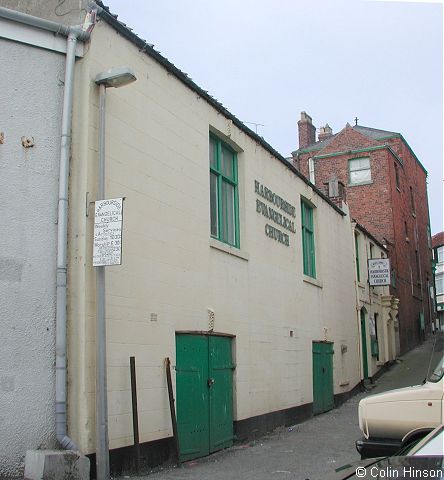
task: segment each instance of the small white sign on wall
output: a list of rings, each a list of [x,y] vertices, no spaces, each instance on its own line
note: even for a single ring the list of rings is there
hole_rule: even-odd
[[[389,259],[384,258],[380,259],[368,259],[368,266],[369,282],[370,286],[379,286],[390,285],[391,276],[390,267],[390,263]]]
[[[93,258],[93,266],[103,266],[120,265],[122,262],[122,234],[123,212],[123,198],[100,200],[95,202],[94,231]]]

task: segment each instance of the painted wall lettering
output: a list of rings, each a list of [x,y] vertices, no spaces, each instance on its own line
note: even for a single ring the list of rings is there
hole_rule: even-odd
[[[260,197],[274,206],[268,205],[258,198],[256,200],[256,211],[261,214],[269,220],[289,232],[296,233],[294,219],[296,216],[296,208],[288,202],[268,188],[263,185],[259,181],[255,180],[255,193]],[[283,232],[279,229],[267,223],[265,226],[265,233],[267,237],[272,238],[278,242],[288,247],[290,243],[288,234]]]

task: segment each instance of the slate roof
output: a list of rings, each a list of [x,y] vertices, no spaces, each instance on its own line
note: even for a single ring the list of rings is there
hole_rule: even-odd
[[[357,125],[351,127],[356,131],[370,138],[375,140],[379,140],[384,138],[389,137],[396,135],[399,135],[399,133],[378,129],[363,126]]]
[[[422,170],[428,175],[427,171],[402,135],[400,133],[368,127],[357,125],[350,128],[366,136],[370,139],[377,141],[381,141],[390,137],[399,137],[406,145]],[[319,141],[305,147],[292,152],[292,155],[297,155],[298,153],[302,153],[314,151],[318,151],[329,145],[334,138],[342,132],[338,132],[330,137],[321,141]],[[382,145],[387,145],[382,143]]]
[[[358,125],[351,127],[357,132],[362,134],[373,140],[379,140],[396,135],[400,135],[399,133]],[[316,142],[303,148],[296,150],[295,154],[296,153],[302,151],[308,152],[322,149],[331,143],[331,141],[341,132],[338,132],[330,137],[321,141]]]

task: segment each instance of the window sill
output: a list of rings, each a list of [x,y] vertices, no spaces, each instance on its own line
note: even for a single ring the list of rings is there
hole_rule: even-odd
[[[303,281],[310,284],[315,286],[319,288],[323,288],[323,286],[322,282],[316,279],[311,277],[304,274],[303,277]]]
[[[229,254],[247,261],[249,260],[249,254],[237,248],[224,243],[217,240],[213,238],[210,238],[209,243],[210,247]]]
[[[353,183],[349,183],[348,182],[347,187],[362,186],[366,185],[370,185],[374,183],[373,181],[367,181],[369,182]]]

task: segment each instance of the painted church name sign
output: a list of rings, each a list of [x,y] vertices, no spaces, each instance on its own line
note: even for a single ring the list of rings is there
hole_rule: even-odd
[[[295,224],[293,219],[296,217],[296,208],[288,202],[255,179],[255,192],[260,198],[256,198],[256,211],[261,214],[271,222],[281,227],[284,231],[268,223],[265,226],[265,233],[267,237],[271,238],[288,247],[291,241],[287,232],[295,233]]]

